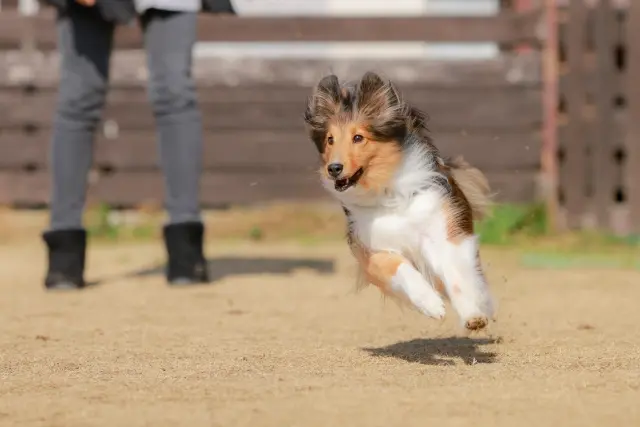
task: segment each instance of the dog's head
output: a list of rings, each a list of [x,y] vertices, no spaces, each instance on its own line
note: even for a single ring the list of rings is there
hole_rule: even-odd
[[[317,147],[322,159],[322,173],[325,180],[333,182],[336,191],[343,192],[357,185],[365,190],[380,190],[386,186],[402,159],[402,148],[405,138],[417,121],[425,118],[405,103],[394,85],[372,72],[367,72],[355,85],[341,84],[335,75],[326,76],[316,86],[310,98],[304,115],[310,137]]]

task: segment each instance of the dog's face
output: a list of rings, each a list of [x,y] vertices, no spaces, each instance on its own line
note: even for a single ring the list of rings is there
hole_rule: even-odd
[[[395,87],[389,82],[383,81],[377,74],[369,72],[354,86],[341,86],[336,76],[332,75],[323,78],[316,87],[309,101],[305,115],[305,119],[310,135],[322,158],[321,174],[326,181],[331,181],[336,191],[344,192],[356,186],[366,190],[379,191],[385,187],[393,175],[402,157],[402,144],[407,132],[408,107],[402,101]]]

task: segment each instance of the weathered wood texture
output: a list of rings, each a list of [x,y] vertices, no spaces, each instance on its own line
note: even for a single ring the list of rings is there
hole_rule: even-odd
[[[418,107],[428,112],[431,117],[433,131],[445,131],[462,132],[466,129],[501,130],[534,129],[541,124],[539,101],[540,89],[506,88],[479,88],[459,90],[411,85],[406,90],[406,98]],[[208,130],[241,129],[273,130],[284,129],[302,129],[302,114],[304,110],[306,98],[311,92],[311,88],[255,86],[234,88],[200,88],[200,107],[205,118],[203,125]],[[0,93],[0,108],[4,111],[0,118],[0,128],[7,129],[28,127],[45,128],[50,127],[55,103],[55,92],[32,90],[5,90]],[[155,121],[144,90],[113,90],[109,97],[104,113],[104,120],[114,122],[122,129],[147,129],[153,127]]]
[[[276,60],[256,59],[197,58],[193,68],[204,118],[205,146],[203,155],[202,200],[205,207],[283,199],[314,199],[326,196],[317,179],[317,152],[304,132],[302,115],[311,87],[329,70],[344,78],[356,78],[369,69],[380,72],[397,83],[410,101],[430,114],[430,127],[438,145],[446,155],[461,155],[485,171],[500,200],[529,201],[536,198],[540,158],[541,98],[540,58],[536,52],[528,55],[503,55],[493,60],[471,61]],[[59,57],[54,48],[53,16],[50,11],[29,19],[18,19],[10,12],[0,12],[0,48],[17,48],[24,36],[31,37],[37,50],[29,52],[5,51],[0,59],[0,204],[47,205],[49,194],[48,153],[59,75]],[[198,34],[201,40],[232,41],[484,41],[537,44],[538,13],[507,13],[487,18],[420,17],[406,18],[247,18],[201,15]],[[147,72],[143,52],[116,50],[112,60],[111,86],[94,149],[95,164],[90,178],[89,199],[123,206],[162,201],[163,183],[158,164],[153,114],[146,95]],[[134,26],[120,29],[116,45],[121,48],[140,48],[139,30]]]
[[[630,225],[631,230],[636,233],[640,233],[640,84],[636,80],[635,84],[629,79],[627,87],[627,98],[628,118],[624,148],[626,156],[623,178],[623,188],[626,188],[626,194],[629,211]],[[629,75],[640,76],[640,5],[636,2],[629,9],[627,18],[626,39],[628,48],[626,62]]]
[[[558,192],[558,163],[557,159],[558,145],[557,131],[558,121],[558,72],[559,68],[558,47],[558,11],[554,0],[540,0],[544,7],[544,21],[546,38],[542,52],[543,86],[543,99],[542,104],[543,120],[541,156],[541,194],[544,201],[547,215],[546,228],[548,232],[555,232],[558,228],[559,207]]]
[[[524,43],[537,43],[536,27],[539,21],[539,13],[518,14],[506,12],[497,16],[483,17],[435,17],[431,16],[397,17],[241,17],[205,14],[199,15],[198,38],[203,41],[245,42],[252,41],[272,42],[283,41],[297,41],[302,42],[325,41],[331,42],[344,41],[382,41],[387,42],[402,41],[457,42],[499,42],[505,44]],[[0,13],[0,49],[11,49],[19,47],[24,37],[29,37],[39,50],[55,49],[55,12],[48,8],[35,16],[26,18],[11,10]],[[142,37],[137,24],[117,28],[115,43],[116,47],[129,49],[142,47]]]
[[[369,70],[377,71],[400,84],[416,84],[457,88],[520,86],[539,87],[541,79],[539,54],[505,55],[489,60],[458,60],[454,61],[432,60],[427,61],[407,60],[380,61],[361,59],[356,61],[344,60],[299,59],[291,60],[271,60],[260,58],[249,58],[201,57],[196,59],[193,66],[193,75],[200,87],[217,86],[239,87],[245,85],[260,85],[265,84],[310,87],[329,71],[347,79],[354,79]],[[17,86],[21,87],[56,88],[59,80],[59,56],[56,52],[25,55],[19,52],[1,52],[0,57],[0,88]],[[115,51],[111,60],[110,83],[112,88],[137,88],[147,83],[146,59],[137,51]]]
[[[315,198],[323,196],[317,178],[317,155],[303,128],[302,115],[312,85],[326,68],[323,62],[273,61],[253,61],[260,74],[243,73],[246,63],[207,62],[198,60],[195,66],[205,130],[203,202],[212,206],[277,198]],[[354,77],[369,68],[377,69],[397,82],[409,101],[428,112],[432,131],[438,144],[446,155],[462,155],[486,171],[501,200],[524,201],[535,199],[539,164],[541,115],[538,58],[505,57],[492,61],[450,63],[401,63],[375,67],[366,63],[334,62],[331,67]],[[139,55],[117,53],[115,59],[114,78],[95,146],[95,167],[98,180],[91,184],[90,198],[126,205],[147,199],[161,200],[162,180],[159,172],[152,111],[144,88],[145,74],[136,72],[143,59]],[[21,61],[17,55],[0,62],[0,76],[4,76],[0,97],[0,162],[0,203],[47,203],[47,149],[54,112],[56,60],[42,56],[35,62]],[[44,78],[38,78],[43,64],[53,64]],[[225,74],[234,75],[234,82],[224,81]],[[129,183],[119,189],[125,176]]]
[[[640,119],[640,112],[634,106],[640,104],[639,83],[630,77],[634,75],[633,60],[640,54],[640,38],[632,23],[637,7],[626,2],[603,0],[596,2],[579,1],[570,1],[560,9],[559,44],[560,77],[559,124],[558,130],[560,171],[559,194],[565,226],[571,228],[581,227],[611,229],[619,233],[627,233],[640,227],[640,218],[637,213],[631,214],[635,202],[640,196],[635,179],[640,163],[632,158],[640,141],[634,128]]]
[[[1,10],[4,11],[15,10],[17,9],[19,4],[19,0],[2,0],[0,3]]]
[[[587,12],[586,8],[578,2],[572,2],[570,6],[570,18],[567,23],[563,41],[566,46],[567,66],[570,71],[570,77],[562,87],[568,125],[569,140],[560,140],[560,146],[563,154],[561,158],[564,162],[561,169],[560,180],[561,202],[566,206],[568,226],[573,227],[578,225],[579,218],[586,208],[586,192],[585,185],[588,179],[587,163],[586,158],[585,136],[583,120],[583,111],[586,100],[583,65],[586,46]]]
[[[203,206],[216,207],[283,200],[319,200],[327,197],[313,173],[272,171],[271,173],[260,172],[224,171],[207,171],[202,178],[202,192],[201,199]],[[137,171],[122,171],[112,174],[92,174],[88,196],[89,202],[101,202],[120,207],[126,207],[147,204],[160,204],[163,190],[162,176],[155,172],[135,170]],[[47,204],[49,192],[49,177],[44,171],[28,172],[7,172],[0,170],[0,204],[11,204],[21,206],[38,206]],[[522,196],[531,195],[535,190],[535,171],[513,173],[500,171],[487,173],[490,184],[505,194],[521,197],[512,201],[523,202],[530,200]]]

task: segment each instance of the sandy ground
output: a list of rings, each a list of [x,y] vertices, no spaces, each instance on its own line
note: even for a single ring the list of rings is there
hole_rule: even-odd
[[[169,289],[156,269],[164,257],[159,244],[93,245],[89,261],[89,279],[100,282],[90,289],[75,293],[49,294],[40,289],[45,257],[39,241],[0,246],[0,426],[257,426],[479,426],[640,426],[640,273],[632,271],[582,270],[549,271],[520,269],[513,253],[485,250],[484,259],[500,305],[499,318],[488,333],[465,338],[452,311],[442,324],[383,301],[374,289],[353,293],[352,266],[344,243],[302,246],[268,243],[211,245],[212,267],[217,279],[215,285],[185,289]]]

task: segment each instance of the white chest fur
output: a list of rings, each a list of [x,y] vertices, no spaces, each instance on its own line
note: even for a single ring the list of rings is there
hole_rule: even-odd
[[[359,241],[366,247],[373,251],[390,251],[400,253],[411,258],[420,251],[424,240],[435,233],[441,233],[443,228],[442,193],[436,189],[421,192],[405,202],[393,207],[384,206],[361,208],[351,208],[352,230]]]
[[[334,189],[334,183],[326,177],[323,181],[325,187],[350,211],[351,231],[360,243],[372,252],[381,251],[395,252],[404,255],[418,265],[423,257],[421,253],[426,239],[431,239],[446,229],[444,225],[443,205],[445,198],[444,190],[441,184],[443,176],[437,171],[434,153],[430,152],[428,146],[418,143],[413,144],[407,143],[405,154],[402,163],[395,174],[390,186],[382,193],[369,191],[356,185],[344,192],[339,192]]]

